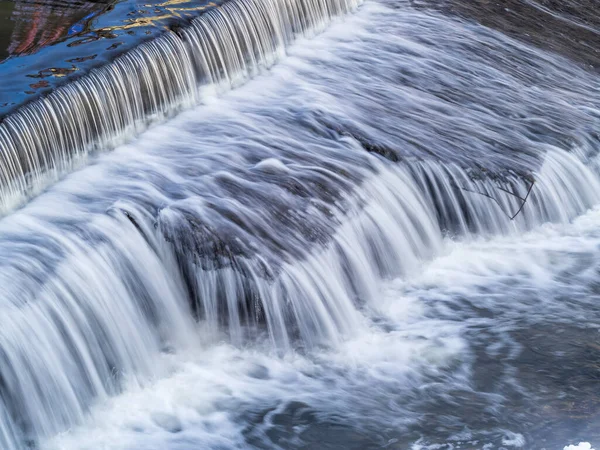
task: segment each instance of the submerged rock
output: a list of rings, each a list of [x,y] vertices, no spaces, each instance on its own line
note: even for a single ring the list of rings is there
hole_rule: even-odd
[[[182,431],[183,427],[181,421],[175,416],[170,414],[164,413],[155,413],[151,416],[156,425],[171,433],[177,433]]]

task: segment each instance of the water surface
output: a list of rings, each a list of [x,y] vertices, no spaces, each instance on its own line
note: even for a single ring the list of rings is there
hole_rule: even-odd
[[[599,97],[596,74],[571,59],[475,22],[407,2],[368,1],[361,5],[345,4],[351,14],[329,17],[323,8],[283,8],[257,0],[204,17],[223,27],[196,27],[198,33],[219,29],[218,39],[200,41],[194,52],[156,53],[147,65],[153,69],[179,55],[192,55],[211,67],[208,77],[181,76],[181,91],[154,81],[157,93],[194,92],[191,99],[172,94],[171,113],[152,117],[123,140],[106,139],[16,209],[9,209],[0,221],[0,441],[6,449],[293,449],[558,449],[581,440],[600,443],[600,297],[599,293],[600,223]],[[303,31],[301,37],[276,26],[278,14],[256,22],[247,17],[258,12],[272,11],[305,19],[286,23]],[[128,117],[132,104],[115,102],[107,117]],[[191,57],[181,62],[179,74],[204,74]],[[150,45],[135,55],[146,56],[160,47]],[[190,79],[203,81],[188,92]],[[126,84],[129,74],[115,71]],[[99,93],[89,84],[86,95]]]
[[[207,1],[153,0],[146,1],[134,0],[98,0],[92,1],[70,0],[1,0],[0,5],[0,118],[22,105],[87,72],[93,68],[102,66],[124,52],[147,40],[166,32],[172,26],[199,14],[213,3]]]

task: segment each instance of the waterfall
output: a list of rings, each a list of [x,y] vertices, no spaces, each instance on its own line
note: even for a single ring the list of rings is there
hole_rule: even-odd
[[[232,0],[156,40],[147,43],[20,110],[0,123],[0,206],[5,215],[0,222],[0,449],[44,448],[48,441],[84,423],[95,406],[123,394],[131,385],[143,388],[168,374],[160,359],[220,342],[237,349],[261,345],[274,359],[337,348],[373,326],[385,283],[410,279],[452,244],[517,235],[549,222],[567,224],[600,202],[600,171],[597,165],[597,138],[590,117],[600,118],[585,90],[588,78],[560,60],[466,26],[458,28],[432,14],[412,15],[386,8],[374,9],[382,29],[361,30],[359,20],[354,41],[344,35],[338,54],[326,53],[308,61],[299,56],[280,72],[242,84],[280,61],[294,39],[319,33],[337,17],[357,9],[360,0]],[[100,158],[96,165],[81,165],[91,153],[116,146],[136,134],[140,139]],[[74,172],[19,210],[12,209],[67,172]],[[456,47],[432,44],[424,29]],[[213,103],[207,99],[233,87],[239,88]],[[414,24],[414,42],[398,31]],[[538,107],[548,90],[548,114]],[[490,156],[489,172],[477,158]],[[520,97],[527,108],[513,106]],[[304,52],[319,52],[318,44]],[[370,57],[377,43],[378,58]]]
[[[521,232],[548,221],[565,223],[600,201],[600,183],[596,174],[588,169],[573,155],[558,153],[548,155],[531,188],[531,181],[509,176],[501,182],[489,179],[472,180],[468,173],[457,166],[424,161],[417,161],[395,167],[379,167],[377,175],[365,181],[355,196],[346,197],[341,210],[333,201],[320,209],[295,210],[295,218],[303,228],[288,227],[265,207],[256,212],[234,202],[234,211],[214,211],[206,202],[183,200],[159,212],[158,228],[172,245],[196,312],[213,331],[226,326],[233,343],[240,344],[247,340],[242,324],[266,322],[273,347],[289,348],[296,337],[307,346],[336,342],[357,327],[355,305],[362,305],[375,298],[380,280],[401,275],[408,276],[424,261],[439,253],[443,236],[488,235]],[[305,230],[322,230],[315,243]],[[338,224],[334,229],[329,229],[331,223]],[[530,188],[530,196],[522,203]],[[522,207],[521,213],[510,219]]]
[[[169,116],[184,108],[202,101],[202,91],[229,89],[269,67],[283,55],[287,46],[297,37],[319,33],[333,18],[356,9],[360,0],[234,0],[207,12],[193,21],[191,25],[144,44],[97,70],[6,117],[0,125],[0,209],[7,211],[44,187],[46,183],[69,171],[91,152],[108,147],[146,128],[148,124]]]
[[[274,348],[283,351],[338,343],[363,327],[360,309],[374,307],[381,280],[412,273],[420,263],[439,252],[445,234],[519,232],[549,220],[568,220],[599,200],[600,180],[573,155],[559,153],[549,156],[539,172],[534,174],[535,186],[521,214],[510,221],[505,212],[519,207],[519,199],[498,188],[507,187],[522,195],[528,188],[528,182],[517,177],[503,180],[472,180],[466,171],[455,166],[417,160],[389,167],[375,160],[370,174],[350,193],[334,195],[306,209],[297,209],[295,218],[303,227],[282,227],[276,211],[235,202],[235,196],[228,200],[237,212],[215,209],[208,198],[183,200],[158,211],[122,203],[80,232],[63,235],[57,227],[48,228],[43,222],[17,222],[16,227],[45,241],[48,254],[35,256],[27,250],[2,263],[2,293],[0,390],[4,404],[0,440],[3,449],[19,449],[23,439],[35,442],[83,421],[88,407],[95,401],[119,393],[124,375],[143,385],[144,379],[157,373],[156,358],[162,351],[198,345],[192,316],[212,335],[224,333],[232,344],[243,345],[264,327]],[[268,160],[258,165],[260,170],[281,175],[271,190],[286,179],[285,167]],[[333,193],[342,180],[332,172],[322,172],[322,184]],[[281,201],[296,205],[302,194],[302,184]],[[29,263],[33,257],[48,265],[44,279]],[[0,241],[2,254],[11,255],[11,242]],[[309,229],[324,231],[318,236],[306,235]],[[491,202],[490,195],[498,195],[498,202]]]

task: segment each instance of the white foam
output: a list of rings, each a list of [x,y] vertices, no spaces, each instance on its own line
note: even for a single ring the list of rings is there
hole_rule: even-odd
[[[318,411],[337,413],[361,421],[361,408],[371,408],[370,399],[362,397],[365,390],[385,393],[385,382],[408,388],[413,387],[423,370],[436,370],[456,359],[464,348],[454,329],[432,327],[426,338],[416,329],[385,333],[375,329],[333,350],[318,351],[307,356],[288,354],[283,359],[271,354],[268,348],[241,349],[222,344],[183,354],[163,356],[163,364],[171,373],[144,386],[134,383],[126,388],[125,394],[99,402],[82,426],[74,428],[43,443],[40,447],[45,450],[147,450],[231,447],[245,447],[244,429],[248,426],[238,414],[249,414],[253,411],[277,409],[290,402],[303,402]],[[408,415],[401,420],[411,420]]]
[[[576,444],[569,445],[564,447],[564,450],[594,450],[589,442],[580,442],[579,444],[575,445]]]

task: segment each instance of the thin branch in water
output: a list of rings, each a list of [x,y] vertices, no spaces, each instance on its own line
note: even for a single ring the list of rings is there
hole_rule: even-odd
[[[521,200],[521,204],[518,210],[512,215],[508,213],[500,202],[496,197],[484,192],[477,190],[472,190],[462,186],[459,186],[455,183],[453,183],[455,186],[464,191],[473,193],[478,194],[491,199],[498,205],[500,209],[511,221],[514,220],[523,209],[526,203],[535,183],[535,180],[531,180],[531,183],[528,189],[527,193],[525,197],[521,197],[515,193],[503,188],[500,186],[494,186],[499,190],[500,190]]]
[[[524,207],[525,203],[526,203],[529,196],[532,191],[535,181],[536,180],[532,180],[526,195],[522,202],[521,206],[517,212],[511,217],[511,220],[513,220],[521,211]]]
[[[496,186],[497,188],[498,189],[521,200],[522,201],[526,201],[526,198],[521,197],[515,193],[508,190],[500,186]]]

